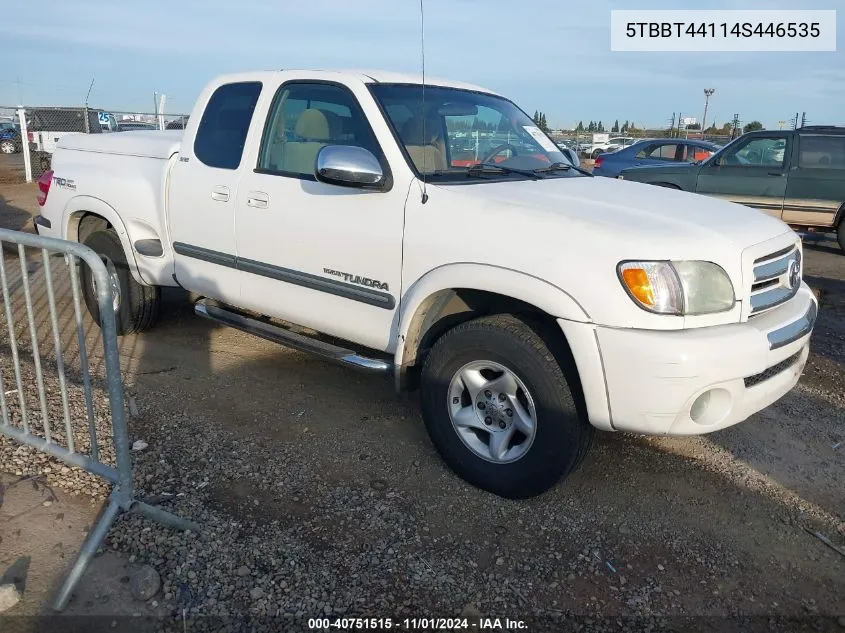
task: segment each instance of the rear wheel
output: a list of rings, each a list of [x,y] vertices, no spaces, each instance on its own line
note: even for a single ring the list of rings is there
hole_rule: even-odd
[[[3,140],[0,144],[0,153],[6,154],[10,154],[15,153],[16,149],[15,144],[12,140]]]
[[[842,219],[839,223],[837,230],[837,240],[840,247],[845,252],[845,214]]]
[[[554,353],[539,329],[511,315],[497,315],[477,319],[458,326],[439,339],[426,360],[422,375],[422,412],[429,434],[437,450],[455,473],[474,485],[507,498],[527,498],[543,493],[577,467],[588,451],[595,431],[583,417],[575,400],[580,391],[574,363]]]
[[[83,243],[98,254],[106,266],[112,297],[111,309],[114,311],[117,331],[119,336],[148,329],[153,326],[158,314],[160,301],[160,291],[158,287],[139,284],[132,276],[119,238],[114,230],[108,229],[93,232],[85,237]],[[96,283],[89,267],[82,265],[81,284],[86,305],[94,321],[99,324],[99,306]]]

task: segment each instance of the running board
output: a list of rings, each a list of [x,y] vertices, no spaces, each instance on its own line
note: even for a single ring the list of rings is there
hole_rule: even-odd
[[[310,353],[343,365],[371,372],[392,372],[393,364],[386,360],[361,356],[351,350],[309,337],[219,306],[202,299],[195,304],[195,313],[205,318],[296,350]]]

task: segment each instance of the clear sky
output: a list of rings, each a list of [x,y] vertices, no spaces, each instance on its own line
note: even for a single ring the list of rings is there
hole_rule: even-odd
[[[758,118],[770,128],[804,110],[810,123],[845,123],[845,0],[624,0],[599,0],[528,3],[511,0],[426,0],[426,69],[429,74],[480,84],[508,95],[527,111],[544,110],[551,127],[568,127],[580,120],[601,120],[608,128],[616,118],[653,126],[666,125],[674,110],[701,118],[705,87],[715,88],[707,121],[727,122],[736,111],[745,122]],[[16,105],[20,100],[33,105],[82,105],[92,77],[96,78],[89,103],[102,109],[152,111],[154,91],[167,93],[167,113],[188,113],[203,84],[221,72],[283,68],[378,68],[420,72],[419,0],[145,0],[141,2],[97,2],[90,0],[41,0],[23,11],[7,10],[0,24],[0,105]],[[628,53],[610,52],[610,9],[699,9],[838,9],[839,51],[830,53]]]

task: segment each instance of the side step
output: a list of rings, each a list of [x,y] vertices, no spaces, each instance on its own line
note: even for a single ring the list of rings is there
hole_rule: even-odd
[[[310,353],[340,364],[371,372],[388,372],[393,370],[393,363],[386,360],[361,356],[351,350],[309,337],[222,307],[205,299],[202,299],[195,304],[195,313],[200,316],[273,342],[301,351]]]

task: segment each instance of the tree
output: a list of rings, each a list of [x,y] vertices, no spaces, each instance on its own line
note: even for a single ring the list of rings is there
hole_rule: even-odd
[[[587,130],[589,132],[595,132],[596,130],[596,126],[594,122],[592,121],[590,121]]]
[[[548,127],[545,113],[540,112],[540,119],[538,125],[538,126],[542,130],[548,132],[549,128]]]
[[[688,130],[700,130],[702,126],[698,123],[694,123],[687,126],[686,126]]]
[[[533,120],[536,125],[539,125],[539,119],[540,121],[539,113],[536,109],[533,118]]]
[[[584,130],[584,128],[583,121],[579,121],[576,128],[576,132],[583,132]]]
[[[627,119],[621,128],[621,132],[623,133],[627,133],[629,129],[629,121],[628,123]]]
[[[761,130],[765,129],[761,122],[754,120],[756,121],[752,121],[744,126],[743,131],[745,133],[753,131]]]
[[[605,132],[605,129],[602,122],[600,120],[597,125],[597,131],[600,132]]]
[[[619,122],[617,119],[611,129],[611,132],[616,132],[616,133],[620,132]]]

